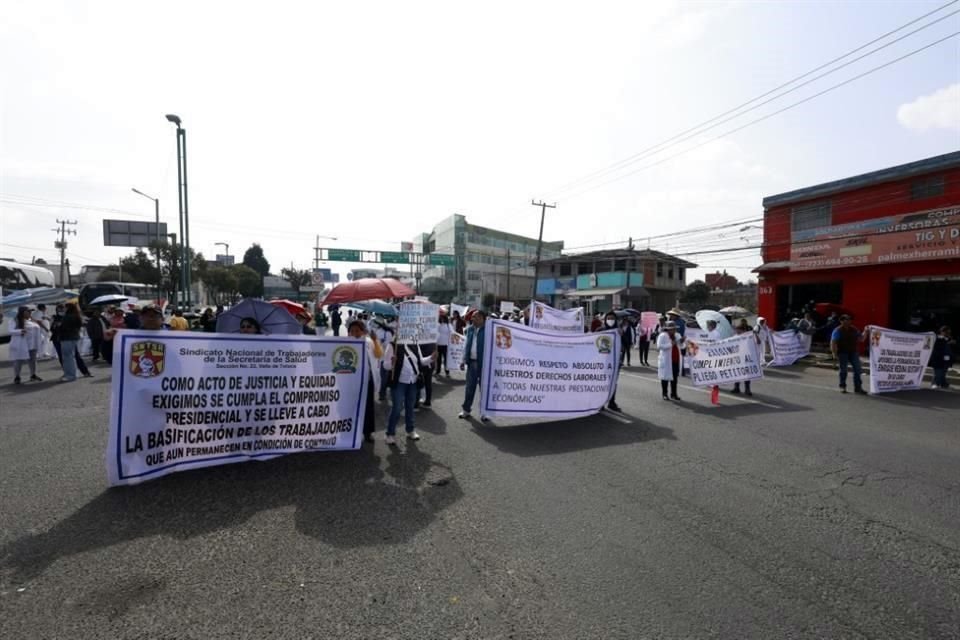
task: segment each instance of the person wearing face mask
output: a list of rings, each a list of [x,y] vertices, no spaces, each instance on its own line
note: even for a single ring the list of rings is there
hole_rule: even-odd
[[[617,328],[617,320],[615,312],[611,310],[605,314],[600,331],[608,330]],[[616,378],[614,381],[614,389],[607,407],[609,410],[620,413],[621,409],[616,402],[616,389],[618,381]],[[618,366],[617,376],[619,376],[619,368]]]
[[[381,403],[387,401],[387,382],[389,379],[389,364],[392,360],[392,353],[388,352],[393,342],[396,331],[396,323],[388,318],[383,317],[373,320],[373,329],[370,333],[384,349],[384,354],[377,363],[379,367],[381,383],[379,387],[378,399]]]

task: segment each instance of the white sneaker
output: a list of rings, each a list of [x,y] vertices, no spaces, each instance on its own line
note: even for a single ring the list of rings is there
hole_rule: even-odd
[[[470,418],[471,414],[469,411],[463,410],[458,414],[458,419],[466,419]]]
[[[938,385],[936,384],[932,384],[931,387],[931,389],[939,389]]]
[[[421,439],[418,433],[414,430],[414,431],[407,433],[406,437],[409,440],[417,441]]]
[[[387,435],[385,438],[385,443],[389,445],[395,445],[396,441],[395,437],[391,435]]]

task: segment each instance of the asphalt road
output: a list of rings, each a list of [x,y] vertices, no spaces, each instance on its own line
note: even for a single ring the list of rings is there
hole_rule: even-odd
[[[960,392],[923,390],[880,397],[839,395],[831,370],[795,368],[768,373],[751,399],[725,396],[716,408],[702,391],[681,387],[682,403],[662,402],[653,370],[625,369],[617,397],[626,415],[537,424],[504,421],[488,426],[456,420],[462,381],[437,382],[433,409],[416,415],[423,441],[390,449],[381,440],[359,452],[305,454],[177,474],[135,487],[107,489],[104,464],[110,387],[108,371],[95,367],[95,378],[64,385],[48,382],[13,388],[9,364],[3,363],[0,392],[0,638],[550,638],[960,638]],[[54,381],[57,370],[47,362],[40,375]]]

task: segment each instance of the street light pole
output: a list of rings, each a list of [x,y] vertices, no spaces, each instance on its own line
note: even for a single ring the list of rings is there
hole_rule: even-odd
[[[156,227],[155,231],[156,243],[156,257],[157,279],[156,291],[157,295],[157,304],[161,298],[162,277],[160,253],[161,244],[160,235],[159,208],[159,198],[152,197],[142,192],[135,188],[131,188],[133,192],[154,201],[155,207],[155,223]]]
[[[176,125],[178,165],[178,188],[181,246],[181,286],[184,291],[186,306],[191,307],[190,277],[188,199],[187,184],[186,134],[179,116],[172,114],[167,114],[165,119]]]

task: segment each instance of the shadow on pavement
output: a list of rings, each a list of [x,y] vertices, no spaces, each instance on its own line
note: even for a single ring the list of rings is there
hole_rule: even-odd
[[[927,409],[953,411],[960,409],[960,395],[957,391],[926,389],[879,394],[871,394],[871,399],[903,406],[919,406]]]
[[[682,402],[678,405],[695,413],[726,420],[733,420],[746,416],[768,413],[774,413],[812,411],[810,406],[794,404],[777,397],[773,397],[755,393],[753,400],[770,404],[760,404],[756,402],[743,402],[732,399],[730,395],[721,392],[720,405],[715,406],[689,402]]]
[[[295,526],[300,533],[337,547],[401,544],[429,525],[439,513],[464,495],[452,471],[409,442],[405,448],[392,449],[386,453],[386,467],[382,467],[380,457],[367,445],[360,451],[292,455],[263,462],[249,462],[178,473],[136,486],[110,488],[46,532],[22,537],[0,548],[0,567],[17,585],[40,575],[58,559],[156,535],[185,540],[240,525],[260,512],[295,505]]]
[[[601,415],[590,418],[590,423],[582,419],[498,427],[471,421],[474,433],[503,452],[524,457],[560,454],[597,448],[633,444],[663,439],[677,440],[672,429],[638,421],[631,424],[623,424]]]

